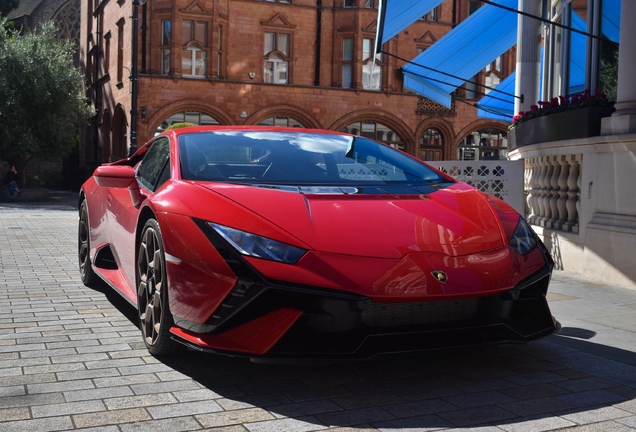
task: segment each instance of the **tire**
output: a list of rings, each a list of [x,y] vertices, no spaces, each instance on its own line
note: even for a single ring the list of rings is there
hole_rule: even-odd
[[[150,354],[154,356],[161,356],[171,354],[178,350],[178,344],[170,338],[170,329],[174,324],[168,303],[168,287],[166,274],[165,259],[161,233],[157,221],[150,218],[145,224],[143,228],[137,252],[137,302],[141,333],[146,346]]]
[[[81,204],[79,211],[78,234],[78,257],[81,280],[85,286],[92,287],[98,283],[99,279],[92,266],[90,259],[90,224],[89,220],[86,200],[84,199]]]

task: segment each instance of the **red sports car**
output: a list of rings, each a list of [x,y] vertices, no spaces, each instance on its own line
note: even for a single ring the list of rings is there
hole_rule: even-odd
[[[78,251],[82,281],[89,286],[101,278],[137,307],[144,342],[152,355],[166,355],[182,344],[197,350],[266,359],[300,358],[317,359],[367,358],[375,354],[503,342],[526,342],[554,333],[560,327],[547,306],[546,293],[554,264],[545,248],[520,215],[502,201],[455,180],[404,153],[364,137],[321,130],[250,127],[195,127],[170,130],[157,136],[127,159],[98,167],[80,191]]]

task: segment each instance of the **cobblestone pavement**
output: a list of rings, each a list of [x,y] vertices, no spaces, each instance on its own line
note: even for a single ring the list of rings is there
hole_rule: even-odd
[[[189,352],[179,357],[159,360],[147,354],[136,326],[136,311],[107,287],[95,290],[83,286],[78,275],[76,252],[76,208],[62,201],[45,204],[0,204],[0,431],[57,431],[73,429],[110,432],[215,430],[256,432],[332,430],[343,431],[409,431],[454,430],[489,432],[562,430],[573,431],[636,431],[636,291],[600,285],[566,272],[555,272],[550,295],[552,311],[564,326],[562,333],[529,345],[502,346],[378,357],[363,363],[307,367],[255,364],[245,360]]]

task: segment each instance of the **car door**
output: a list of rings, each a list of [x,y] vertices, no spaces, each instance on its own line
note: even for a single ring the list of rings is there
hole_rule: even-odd
[[[136,296],[135,283],[135,266],[136,260],[135,239],[139,209],[134,204],[128,189],[121,188],[108,190],[111,195],[110,204],[111,210],[109,224],[113,253],[120,269],[129,285],[130,293]],[[136,169],[136,176],[142,195],[151,196],[164,183],[170,178],[170,142],[168,137],[159,137],[153,142]]]

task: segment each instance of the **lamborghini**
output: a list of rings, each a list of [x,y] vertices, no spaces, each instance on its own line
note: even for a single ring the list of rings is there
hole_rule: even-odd
[[[369,138],[331,131],[293,128],[204,126],[171,129],[151,139],[127,159],[99,166],[81,188],[79,196],[78,257],[82,282],[90,287],[103,280],[137,308],[142,336],[149,353],[158,356],[174,353],[184,346],[200,351],[260,359],[365,359],[378,354],[499,343],[529,342],[559,331],[545,299],[554,264],[544,245],[521,216],[505,202],[454,179],[410,155]]]

